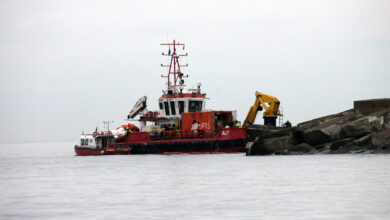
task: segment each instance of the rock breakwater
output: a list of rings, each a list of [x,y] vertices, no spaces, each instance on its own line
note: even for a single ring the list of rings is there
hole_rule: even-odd
[[[299,124],[295,127],[289,128],[270,127],[261,125],[253,125],[248,128],[248,142],[246,147],[247,155],[291,154],[312,154],[321,153],[325,154],[329,153],[333,154],[340,153],[390,153],[390,99],[373,99],[369,100],[354,101],[354,108],[343,112],[315,119],[305,122]]]

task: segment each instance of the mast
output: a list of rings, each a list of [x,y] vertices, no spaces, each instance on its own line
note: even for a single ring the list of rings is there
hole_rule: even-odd
[[[161,64],[161,67],[169,67],[168,74],[166,75],[161,75],[161,77],[163,77],[168,78],[167,83],[167,88],[168,90],[174,87],[174,91],[176,90],[177,86],[184,86],[184,82],[183,78],[188,76],[189,75],[184,75],[181,71],[181,67],[188,67],[188,64],[182,65],[181,66],[178,59],[182,56],[187,56],[188,54],[189,53],[182,54],[178,54],[177,51],[176,47],[179,46],[183,46],[183,51],[185,48],[185,44],[177,42],[173,39],[173,43],[165,43],[159,44],[165,46],[169,46],[169,49],[168,54],[162,53],[163,56],[169,56],[171,57],[170,64],[168,65]],[[172,45],[173,47],[173,51],[170,50]]]
[[[107,123],[107,132],[111,131],[109,129],[110,122],[111,123],[113,123],[115,121],[104,121],[103,120],[104,128]]]

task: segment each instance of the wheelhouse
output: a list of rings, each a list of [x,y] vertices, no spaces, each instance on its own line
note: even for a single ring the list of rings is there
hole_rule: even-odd
[[[185,94],[178,94],[169,96],[163,95],[159,100],[159,113],[160,117],[171,118],[180,118],[182,113],[193,112],[202,112],[205,110],[206,100],[205,94],[194,94],[189,93]]]

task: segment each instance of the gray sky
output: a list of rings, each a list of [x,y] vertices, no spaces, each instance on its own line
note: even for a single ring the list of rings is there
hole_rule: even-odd
[[[167,70],[159,66],[167,60],[160,53],[166,50],[158,44],[174,39],[186,43],[186,50],[190,55],[181,61],[190,65],[183,73],[191,75],[186,84],[194,85],[199,81],[210,99],[206,107],[210,109],[237,110],[239,119],[243,120],[249,108],[253,104],[255,90],[278,97],[284,110],[285,120],[289,119],[294,124],[317,117],[353,108],[353,100],[390,97],[390,0],[315,0],[193,1],[141,1],[16,1],[0,1],[0,142],[31,141],[77,140],[82,130],[91,131],[103,120],[115,120],[114,127],[119,126],[139,97],[148,95],[148,109],[157,109],[157,101],[166,82],[159,76]],[[260,114],[256,122],[263,122]]]

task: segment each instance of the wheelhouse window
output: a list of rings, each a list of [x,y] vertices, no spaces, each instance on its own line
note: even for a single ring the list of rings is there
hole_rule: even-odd
[[[171,113],[172,115],[176,115],[175,102],[174,101],[170,101]]]
[[[189,112],[200,112],[202,108],[202,101],[189,101]]]
[[[85,145],[88,145],[88,139],[85,139],[84,142]]]
[[[81,145],[84,145],[84,139],[81,139]]]
[[[178,101],[179,113],[181,116],[181,113],[185,112],[184,111],[184,101]]]
[[[164,102],[165,112],[166,115],[170,115],[169,110],[168,102]]]
[[[160,110],[163,110],[163,103],[161,102],[159,102],[159,106]]]

